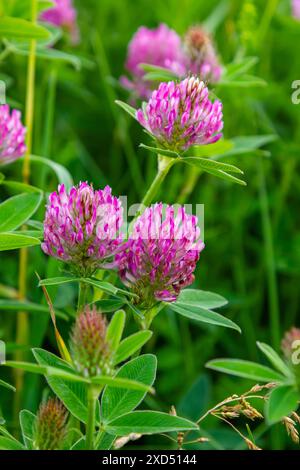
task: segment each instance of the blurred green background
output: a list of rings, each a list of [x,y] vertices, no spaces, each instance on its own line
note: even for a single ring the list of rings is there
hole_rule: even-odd
[[[139,202],[155,173],[156,161],[150,153],[138,148],[140,142],[149,143],[140,126],[124,114],[114,103],[115,98],[127,100],[127,94],[118,84],[118,79],[124,72],[127,44],[140,24],[155,28],[162,21],[182,35],[190,25],[206,22],[211,29],[222,63],[226,65],[243,54],[257,57],[258,61],[251,73],[265,80],[265,87],[240,87],[218,86],[213,91],[224,104],[224,138],[252,135],[276,134],[277,140],[265,147],[268,152],[255,152],[226,159],[244,170],[247,187],[233,185],[208,175],[202,175],[186,202],[205,205],[205,247],[197,272],[197,287],[224,295],[229,301],[229,306],[221,312],[242,326],[243,335],[230,330],[199,326],[166,311],[157,318],[154,324],[154,338],[147,347],[158,354],[157,394],[148,405],[166,411],[174,404],[183,415],[195,418],[211,405],[230,395],[247,390],[253,383],[204,370],[206,361],[216,357],[234,357],[251,360],[262,360],[256,346],[257,339],[279,348],[279,341],[285,331],[293,325],[300,326],[299,284],[300,280],[300,176],[299,171],[300,137],[300,105],[291,103],[292,82],[300,78],[300,23],[291,18],[290,2],[271,0],[209,0],[137,0],[77,0],[81,42],[75,49],[65,45],[64,49],[91,60],[80,71],[65,63],[38,61],[34,142],[34,153],[52,158],[69,169],[75,181],[88,180],[97,188],[109,183],[115,195],[128,195],[129,203]],[[24,102],[26,78],[26,58],[12,55],[1,65],[1,76],[8,84],[7,94],[11,103],[21,107]],[[173,204],[189,187],[190,171],[175,167],[164,184],[159,199]],[[41,301],[43,295],[36,287],[35,269],[41,276],[57,274],[58,264],[50,259],[46,265],[44,255],[34,248],[31,252],[29,276],[32,300]],[[292,447],[280,423],[272,433],[262,424],[257,427],[258,444],[265,448],[288,448]],[[240,439],[228,429],[211,419],[208,426],[216,448],[243,448]],[[47,319],[32,316],[31,346],[43,345],[55,349],[52,331]],[[0,283],[17,287],[17,266],[15,253],[1,254]],[[40,379],[31,376],[24,394],[24,406],[35,411],[46,383]],[[0,320],[0,331],[3,338],[14,337],[14,313],[4,312]],[[67,290],[55,292],[57,305],[66,306],[75,296],[71,286]],[[46,176],[47,190],[54,190],[57,181],[49,172]],[[50,97],[57,79],[55,109],[49,109]],[[11,397],[1,390],[1,405],[3,413]],[[37,183],[39,176],[38,167],[33,167],[32,184]],[[18,174],[21,166],[14,164],[7,173]],[[157,449],[157,438],[150,438],[149,443]],[[54,128],[51,132],[51,110],[54,117]]]

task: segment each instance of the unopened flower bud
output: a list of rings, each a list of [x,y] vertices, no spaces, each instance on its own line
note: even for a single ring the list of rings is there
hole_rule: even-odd
[[[112,371],[110,347],[106,339],[106,334],[107,326],[106,319],[97,310],[95,306],[92,309],[88,306],[86,306],[83,312],[79,314],[76,320],[71,337],[71,354],[73,362],[77,370],[83,375],[87,377],[91,377],[99,375],[110,375]]]
[[[220,80],[222,72],[222,68],[219,62],[210,36],[201,26],[192,26],[187,32],[185,38],[185,50],[188,58],[187,65],[187,70],[195,75],[199,75],[202,80],[208,80],[213,82],[217,82]]]
[[[68,412],[62,403],[57,398],[51,398],[45,403],[41,404],[37,415],[34,445],[39,450],[62,450],[67,433],[67,428]]]

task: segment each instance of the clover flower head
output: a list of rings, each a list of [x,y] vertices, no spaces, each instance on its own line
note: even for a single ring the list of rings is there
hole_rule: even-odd
[[[42,12],[39,19],[55,26],[64,28],[71,33],[72,41],[73,43],[77,43],[79,39],[79,35],[77,23],[77,12],[73,4],[73,0],[54,0],[55,5],[52,7]]]
[[[300,329],[295,327],[292,327],[291,329],[286,332],[282,340],[281,345],[281,349],[283,352],[286,358],[290,360],[293,352],[296,348],[299,348],[300,344]]]
[[[4,165],[13,161],[24,155],[26,148],[25,142],[26,128],[22,124],[20,111],[13,109],[10,113],[10,107],[7,105],[0,105],[0,165]]]
[[[129,44],[127,58],[125,66],[132,76],[132,82],[125,77],[121,77],[121,81],[125,87],[135,92],[138,97],[145,99],[150,97],[153,84],[143,80],[145,73],[140,64],[148,64],[166,68],[181,76],[185,75],[185,57],[182,48],[181,40],[177,33],[173,30],[168,28],[165,24],[160,24],[156,29],[150,29],[144,26],[140,27],[133,37]]]
[[[90,275],[110,257],[114,255],[122,240],[120,230],[123,219],[123,211],[120,199],[112,195],[111,187],[107,186],[102,190],[94,190],[92,186],[85,182],[71,188],[68,194],[64,185],[60,185],[57,192],[53,192],[49,197],[49,202],[47,206],[44,224],[44,242],[41,247],[46,254],[71,264],[74,271],[82,275]]]
[[[177,211],[173,205],[164,207],[162,203],[158,203],[147,209],[135,222],[132,233],[122,252],[117,255],[120,276],[124,284],[132,289],[138,297],[137,303],[142,307],[149,308],[159,301],[172,302],[176,300],[181,290],[194,282],[194,271],[204,245],[200,238],[200,230],[197,224],[197,217],[186,213],[184,207],[180,206]]]
[[[199,75],[202,80],[207,80],[215,83],[220,80],[222,73],[222,68],[219,62],[210,36],[199,26],[193,26],[187,31],[184,42],[185,44],[185,51],[187,55],[187,71],[195,75]]]
[[[57,398],[50,398],[46,403],[42,403],[40,407],[37,415],[34,445],[39,450],[61,450],[67,435],[67,428],[68,412],[62,403]]]
[[[161,83],[158,89],[153,92],[151,97],[145,105],[137,111],[136,118],[143,127],[156,138],[159,146],[168,149],[179,152],[186,151],[191,145],[203,145],[213,143],[220,139],[223,134],[220,133],[223,127],[222,103],[217,100],[214,103],[210,102],[208,89],[203,82],[194,76],[177,83],[172,81],[167,83]]]
[[[76,319],[71,338],[71,354],[73,362],[77,370],[83,375],[89,377],[100,375],[107,375],[111,373],[112,369],[110,357],[110,348],[108,343],[105,338],[106,336],[107,325],[106,320],[97,310],[95,306],[91,309],[90,306],[86,306]]]
[[[298,19],[300,19],[300,0],[293,0],[292,3],[292,8],[293,16]]]

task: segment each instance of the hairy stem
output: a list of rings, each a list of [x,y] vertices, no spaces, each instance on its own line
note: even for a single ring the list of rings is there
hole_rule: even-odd
[[[88,413],[86,429],[86,450],[94,450],[94,436],[96,421],[96,407],[98,396],[99,395],[98,390],[96,391],[93,385],[89,385],[88,388]]]
[[[158,170],[156,176],[147,192],[142,201],[141,206],[146,206],[146,207],[150,206],[158,192],[160,188],[171,168],[176,161],[172,158],[166,157],[158,154]]]
[[[78,301],[77,310],[77,314],[79,314],[81,310],[82,311],[86,304],[87,291],[88,287],[86,283],[82,282],[80,282],[79,285]]]

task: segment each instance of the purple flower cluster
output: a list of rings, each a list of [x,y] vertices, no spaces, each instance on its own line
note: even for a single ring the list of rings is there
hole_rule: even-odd
[[[25,142],[26,128],[22,124],[21,119],[21,115],[20,111],[14,110],[10,111],[10,107],[7,105],[1,105],[0,108],[0,165],[4,165],[24,155],[26,148]]]
[[[298,19],[300,19],[300,0],[293,0],[292,6],[293,16]]]
[[[159,301],[174,302],[181,290],[194,281],[194,271],[204,245],[200,238],[200,230],[197,224],[197,217],[186,213],[184,207],[163,206],[161,202],[147,209],[138,217],[127,241],[123,241],[120,236],[120,227],[122,223],[122,209],[120,200],[112,195],[109,187],[96,191],[86,183],[82,183],[77,187],[73,187],[68,195],[63,185],[55,192],[50,195],[44,225],[44,242],[41,247],[45,253],[71,264],[76,272],[84,276],[90,276],[97,268],[106,266],[102,263],[109,256],[114,258],[112,263],[106,267],[117,267],[122,282],[138,296],[136,303],[143,308],[149,308]],[[82,316],[82,322],[94,323],[99,317],[93,311],[90,316]]]
[[[213,143],[220,139],[223,134],[220,133],[223,127],[222,103],[217,100],[213,103],[209,100],[209,94],[208,89],[202,81],[195,77],[185,78],[181,83],[172,82],[160,84],[158,89],[153,92],[151,98],[145,106],[137,111],[136,117],[140,124],[150,133],[155,137],[159,145],[164,148],[180,152],[186,150],[192,145],[200,145]]]
[[[216,82],[220,80],[222,71],[210,37],[198,26],[190,29],[187,34],[183,43],[180,37],[175,31],[170,29],[165,24],[161,24],[155,29],[149,29],[145,27],[140,27],[133,37],[129,44],[127,58],[125,66],[132,76],[132,81],[125,77],[121,77],[121,83],[128,89],[133,92],[136,97],[143,99],[148,99],[154,87],[152,82],[144,80],[145,72],[140,64],[148,64],[165,68],[176,74],[179,78],[183,78],[191,73],[199,75],[201,79]]]
[[[66,28],[71,34],[72,38],[72,42],[75,43],[78,41],[77,13],[72,1],[73,0],[54,0],[55,5],[53,7],[46,10],[41,13],[40,18],[41,21],[44,21],[55,26]]]
[[[138,304],[148,309],[158,301],[174,302],[181,290],[194,282],[194,271],[204,245],[200,238],[200,230],[197,224],[197,217],[187,214],[182,206],[175,212],[174,206],[166,206],[165,212],[162,202],[149,208],[137,219],[131,235],[122,252],[117,255],[120,276],[124,284],[131,288],[138,296]]]
[[[41,247],[45,253],[72,264],[74,270],[83,275],[91,275],[106,259],[115,254],[121,242],[120,228],[123,220],[123,211],[120,200],[112,195],[111,188],[107,186],[102,190],[95,191],[92,186],[81,182],[78,187],[73,187],[68,194],[63,184],[59,187],[57,192],[53,192],[49,197],[44,224],[44,242]]]
[[[149,29],[145,27],[140,27],[133,37],[129,44],[127,60],[125,65],[127,69],[132,75],[133,81],[128,80],[126,77],[122,77],[121,80],[124,86],[133,91],[141,98],[148,98],[151,93],[151,88],[150,84],[144,81],[143,77],[145,73],[140,64],[150,64],[166,68],[181,76],[185,74],[185,61],[180,38],[176,32],[170,29],[165,24],[161,24],[155,29]]]

